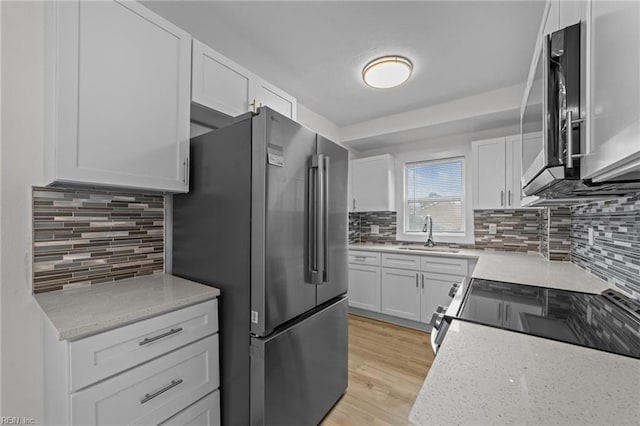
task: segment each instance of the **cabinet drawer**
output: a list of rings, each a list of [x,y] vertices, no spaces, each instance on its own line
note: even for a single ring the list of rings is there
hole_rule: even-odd
[[[71,391],[75,391],[103,379],[137,365],[201,338],[214,333],[218,330],[217,298],[209,301],[168,313],[69,343],[71,374]]]
[[[161,423],[162,426],[183,426],[187,425],[208,426],[220,426],[220,392],[217,390],[203,398],[194,404],[186,408],[176,415]]]
[[[382,253],[382,266],[394,268],[408,269],[415,270],[419,271],[421,266],[420,256],[410,255],[398,254]]]
[[[348,258],[349,263],[360,264],[376,265],[380,265],[381,254],[376,252],[372,252],[358,251],[349,250],[349,260]]]
[[[451,275],[466,276],[468,272],[468,259],[462,259],[430,256],[428,257],[422,257],[421,268],[423,272],[432,273],[449,274]]]
[[[156,424],[168,418],[219,387],[218,344],[218,335],[216,334],[177,350],[117,376],[71,395],[71,425],[93,425]]]

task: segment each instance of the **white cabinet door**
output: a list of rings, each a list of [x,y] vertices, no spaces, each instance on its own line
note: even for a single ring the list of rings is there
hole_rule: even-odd
[[[392,156],[388,155],[376,156],[353,160],[351,164],[352,168],[352,211],[356,212],[373,211],[395,211],[395,190],[394,185],[395,161]]]
[[[220,426],[220,391],[217,390],[190,406],[183,410],[178,414],[163,422],[159,426]]]
[[[49,139],[47,149],[47,176],[50,181],[105,185],[186,193],[188,189],[188,154],[190,99],[191,35],[135,2],[118,2],[114,1],[84,2],[73,1],[48,3],[47,30],[47,86]]]
[[[203,339],[141,365],[105,381],[71,394],[71,424],[84,426],[93,425],[142,425],[157,424],[175,414],[219,387],[218,334]]]
[[[506,156],[507,160],[506,165],[506,197],[505,204],[510,208],[520,208],[522,205],[522,199],[523,197],[521,179],[522,175],[522,144],[520,136],[512,136],[506,138]]]
[[[255,76],[247,70],[194,38],[193,43],[192,90],[192,101],[231,116],[236,116],[252,110],[251,103],[255,96],[252,84]]]
[[[481,141],[474,141],[472,147],[474,162],[474,180],[473,185],[474,191],[474,209],[500,209],[506,207],[506,197],[507,197],[505,185],[506,179],[506,158],[505,137]]]
[[[349,292],[348,290],[349,305],[357,308],[380,312],[381,308],[381,274],[380,267],[376,267],[360,265],[354,265],[350,264],[348,268]]]
[[[254,79],[255,101],[257,106],[266,106],[295,121],[297,117],[297,102],[295,98],[278,88],[259,78]]]
[[[636,1],[590,1],[590,35],[589,40],[590,62],[590,106],[589,110],[590,134],[590,147],[588,155],[582,159],[582,177],[598,181],[622,178],[625,173],[640,171],[640,3]]]
[[[421,321],[425,323],[429,323],[438,306],[448,307],[452,299],[448,294],[454,284],[462,282],[462,278],[454,276],[438,275],[422,273],[421,278],[422,295],[421,298]]]
[[[420,322],[420,299],[419,272],[388,268],[382,268],[382,313]]]

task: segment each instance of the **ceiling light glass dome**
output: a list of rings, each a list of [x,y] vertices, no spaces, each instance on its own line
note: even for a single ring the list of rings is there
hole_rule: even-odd
[[[370,86],[376,88],[389,88],[397,86],[405,82],[411,75],[413,67],[412,63],[406,58],[394,55],[392,56],[386,56],[375,59],[370,62],[363,68],[362,77],[365,83]]]

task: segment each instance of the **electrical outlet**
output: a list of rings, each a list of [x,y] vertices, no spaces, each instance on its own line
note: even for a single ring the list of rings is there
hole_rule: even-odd
[[[379,225],[371,225],[370,229],[370,233],[373,235],[379,235]]]
[[[495,235],[497,232],[497,224],[489,224],[489,234]]]
[[[588,230],[588,243],[590,246],[594,245],[594,231],[593,227],[589,227]]]

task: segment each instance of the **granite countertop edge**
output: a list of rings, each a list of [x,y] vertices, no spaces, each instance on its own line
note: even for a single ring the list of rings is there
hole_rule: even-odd
[[[216,298],[217,296],[205,295],[207,296],[196,296],[184,299],[174,303],[155,306],[157,307],[148,308],[132,314],[115,317],[112,320],[99,322],[71,329],[59,330],[59,340],[64,340],[73,341],[140,321],[167,313],[199,303]]]
[[[74,341],[143,320],[217,298],[221,294],[219,289],[167,274],[161,273],[113,282],[97,284],[83,288],[68,290],[62,290],[34,295],[34,300],[42,312],[49,326],[59,340]],[[109,308],[123,299],[132,302],[119,311]]]

